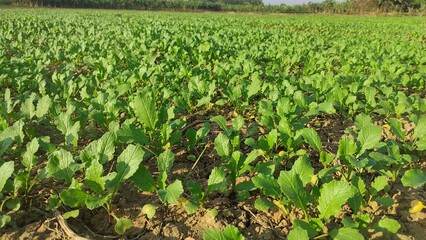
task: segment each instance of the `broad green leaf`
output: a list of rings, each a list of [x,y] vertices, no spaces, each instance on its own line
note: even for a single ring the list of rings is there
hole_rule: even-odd
[[[219,229],[213,228],[212,229],[208,229],[203,232],[203,239],[206,240],[227,240],[223,235],[223,234]]]
[[[239,231],[237,227],[231,225],[227,225],[224,230],[223,233],[225,239],[234,240],[242,240],[246,239],[244,237]]]
[[[373,125],[373,121],[372,121],[371,117],[363,113],[362,113],[358,115],[357,116],[355,119],[355,125],[358,130],[360,130],[368,126]]]
[[[380,191],[384,189],[388,184],[388,178],[385,176],[380,176],[376,177],[371,185],[372,189],[371,193],[373,196],[377,194]]]
[[[244,119],[243,117],[239,115],[240,116],[236,116],[238,117],[232,119],[232,126],[235,131],[240,131],[241,129],[244,125]]]
[[[24,137],[23,130],[24,123],[21,119],[13,124],[13,126],[11,126],[6,129],[0,133],[0,156],[4,155],[3,154],[15,140],[19,142],[22,141],[23,137]]]
[[[222,133],[219,133],[214,142],[215,148],[216,152],[217,150],[218,155],[224,159],[225,159],[229,156],[230,152],[229,140],[227,136]]]
[[[426,173],[423,171],[419,169],[411,169],[406,171],[401,179],[401,181],[405,187],[412,187],[417,188],[423,186],[426,182]]]
[[[265,198],[261,197],[262,198],[257,198],[255,201],[254,206],[257,210],[262,211],[266,211],[272,208],[276,207],[274,203]]]
[[[264,195],[272,197],[275,198],[279,198],[281,194],[280,187],[274,177],[272,176],[265,175],[261,173],[251,179],[253,183],[257,188],[262,189]]]
[[[368,125],[361,128],[361,129],[357,139],[359,149],[358,156],[361,156],[365,151],[373,148],[380,142],[382,131],[381,127],[374,125]]]
[[[158,195],[160,199],[163,203],[171,204],[177,202],[178,199],[183,192],[184,192],[182,183],[180,180],[176,180],[175,182],[167,186],[166,189],[162,189],[158,190]]]
[[[72,210],[64,213],[63,215],[64,219],[75,218],[77,218],[79,215],[79,211],[77,208],[76,210]]]
[[[109,161],[113,158],[115,152],[115,148],[114,144],[115,138],[114,134],[110,132],[107,132],[99,139],[90,143],[82,152],[81,151],[80,157],[84,163],[89,163],[94,159],[98,159],[99,163],[103,164]]]
[[[91,210],[98,208],[102,206],[107,203],[107,202],[110,198],[111,197],[111,193],[102,198],[92,195],[88,195],[85,201],[85,204],[88,209]]]
[[[207,192],[208,194],[212,192],[213,191],[226,192],[227,190],[228,185],[227,184],[226,174],[223,169],[224,168],[219,167],[215,167],[211,172],[208,181],[208,188]]]
[[[9,162],[4,162],[0,167],[0,194],[3,189],[6,182],[12,175],[14,171],[14,162],[12,161],[7,161]]]
[[[426,117],[421,117],[418,121],[414,130],[413,138],[416,139],[422,139],[426,138]]]
[[[130,124],[126,124],[121,127],[117,132],[117,140],[123,143],[132,143],[139,144],[143,145],[148,144],[149,139],[148,138],[145,134],[143,130],[143,129],[135,127],[134,125]]]
[[[396,234],[400,228],[402,226],[396,220],[385,217],[379,221],[377,225],[376,230],[380,231],[384,231],[390,233]]]
[[[357,147],[354,141],[348,137],[343,137],[339,142],[338,151],[339,157],[345,160],[346,160],[350,159],[347,157],[352,156],[356,153]]]
[[[94,191],[100,193],[105,189],[105,179],[102,177],[103,173],[103,166],[99,163],[97,159],[93,159],[89,168],[86,169],[85,173],[85,184]]]
[[[311,147],[319,152],[320,152],[322,147],[322,143],[320,138],[318,134],[314,129],[310,128],[306,128],[301,130],[301,134],[305,140]]]
[[[344,228],[335,229],[330,232],[330,236],[332,239],[341,240],[345,240],[349,239],[354,240],[364,240],[364,238],[360,232],[357,229],[349,228],[344,227]]]
[[[404,132],[402,130],[402,124],[398,119],[394,118],[390,118],[389,120],[389,124],[391,128],[392,133],[396,135],[397,137],[403,141],[405,141],[406,138]]]
[[[30,171],[32,168],[37,162],[34,156],[34,154],[38,151],[39,145],[38,140],[37,138],[33,138],[31,142],[27,143],[26,148],[26,152],[23,154],[22,159],[22,164],[26,167],[27,171]]]
[[[55,179],[60,180],[64,180],[68,182],[69,183],[71,183],[73,177],[75,172],[79,167],[75,162],[71,153],[63,149],[60,149],[52,153],[47,163],[46,169],[48,176],[53,176]]]
[[[115,232],[121,235],[122,235],[126,232],[125,231],[132,227],[132,221],[126,218],[117,218],[116,221],[116,223],[114,227]]]
[[[144,152],[141,147],[133,145],[129,145],[120,155],[117,160],[117,174],[113,181],[112,182],[112,187],[117,188],[120,183],[129,178],[138,170],[139,166],[142,161],[144,156]]]
[[[295,204],[295,206],[305,211],[306,210],[306,206],[308,202],[308,198],[307,193],[304,188],[302,181],[299,176],[296,172],[290,171],[281,171],[279,176],[278,179],[278,183],[280,187],[282,192]]]
[[[142,208],[142,213],[147,215],[148,219],[152,219],[156,212],[156,209],[157,207],[151,204],[145,204]]]
[[[302,182],[303,186],[306,186],[309,182],[314,174],[314,170],[311,165],[309,159],[306,155],[303,155],[296,160],[291,170],[291,171],[296,173],[299,177]]]
[[[25,101],[21,106],[20,111],[26,116],[30,119],[31,119],[34,117],[36,109],[33,103],[35,99],[36,96],[33,92],[30,97],[25,100]]]
[[[293,223],[293,227],[296,228],[300,227],[301,228],[305,230],[306,230],[307,233],[309,238],[311,238],[311,239],[318,234],[318,232],[322,231],[322,227],[317,225],[315,221],[311,220],[312,221],[308,222],[304,220],[299,219],[295,219]]]
[[[2,228],[8,223],[11,221],[11,217],[8,215],[0,215],[0,228]]]
[[[153,177],[149,171],[147,170],[145,166],[141,165],[139,168],[131,178],[134,182],[137,188],[141,191],[146,191],[153,192],[157,191],[157,187],[156,187],[154,178]]]
[[[147,94],[143,96],[136,96],[133,102],[133,106],[135,114],[139,121],[143,124],[146,129],[151,130],[155,130],[157,121],[158,121],[158,113],[156,107],[155,101]]]
[[[320,191],[321,192],[320,196],[318,200],[318,209],[320,213],[321,218],[329,219],[332,216],[336,214],[341,210],[341,206],[351,197],[352,197],[354,193],[350,185],[346,182],[342,181],[332,180],[331,182],[324,184]]]
[[[426,138],[422,138],[424,139],[420,139],[416,142],[417,150],[420,151],[425,151],[426,149]]]
[[[161,172],[166,172],[168,173],[170,171],[174,161],[175,157],[174,153],[169,149],[168,149],[162,153],[158,156],[157,162],[158,166],[158,170]]]
[[[19,198],[13,198],[15,199],[11,199],[6,202],[6,207],[10,210],[15,211],[19,210],[21,206],[21,202]]]
[[[89,195],[85,192],[79,189],[67,189],[60,194],[60,198],[64,204],[70,207],[75,208],[83,206],[85,206],[86,199],[87,199]]]
[[[40,99],[39,100],[37,104],[37,109],[35,113],[38,119],[39,118],[40,118],[47,114],[51,105],[51,100],[49,96],[47,94]]]
[[[249,99],[253,96],[257,94],[261,89],[262,85],[262,82],[257,73],[256,75],[252,77],[252,81],[251,82],[247,87],[247,99]]]
[[[214,122],[224,131],[228,130],[227,129],[226,121],[225,117],[221,116],[223,115],[217,115],[219,116],[212,117],[210,120]]]
[[[299,226],[297,226],[290,230],[290,231],[287,237],[287,240],[309,240],[308,231]]]

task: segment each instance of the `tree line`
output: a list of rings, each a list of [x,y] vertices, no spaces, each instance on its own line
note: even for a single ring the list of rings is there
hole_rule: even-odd
[[[309,3],[295,6],[277,5],[266,5],[260,0],[0,0],[0,4],[8,4],[20,6],[45,7],[83,8],[131,9],[150,10],[160,10],[193,11],[201,10],[214,11],[260,12],[291,13],[321,13],[325,12],[332,13],[351,13],[374,12],[391,12],[395,11],[402,12],[409,12],[426,13],[426,0],[348,0],[341,2],[334,0],[326,0],[320,3]]]

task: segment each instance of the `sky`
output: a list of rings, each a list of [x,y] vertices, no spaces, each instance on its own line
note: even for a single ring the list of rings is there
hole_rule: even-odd
[[[321,2],[325,0],[263,0],[264,4],[267,5],[271,4],[272,5],[278,5],[283,3],[287,5],[294,5],[306,3],[311,2]]]

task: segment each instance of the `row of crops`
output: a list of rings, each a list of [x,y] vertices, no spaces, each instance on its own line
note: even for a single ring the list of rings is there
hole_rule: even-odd
[[[142,200],[149,191],[157,200],[139,207],[148,218],[156,218],[156,209],[178,205],[190,215],[206,209],[206,204],[219,196],[241,202],[250,201],[258,212],[282,211],[290,220],[288,239],[330,238],[335,239],[363,239],[370,230],[392,235],[399,231],[401,223],[386,211],[394,205],[394,186],[401,185],[407,189],[424,189],[426,174],[424,170],[426,143],[426,45],[425,18],[409,17],[405,18],[322,16],[282,16],[94,11],[3,9],[0,13],[0,82],[0,227],[6,230],[16,228],[15,219],[18,211],[30,212],[36,210],[78,219],[81,211],[104,211],[111,217],[116,234],[125,234],[131,228],[133,219],[116,212],[117,196],[128,188],[137,189]],[[230,224],[224,229],[205,229],[204,239],[243,239],[245,234]],[[380,216],[368,210],[372,201],[385,211]],[[421,211],[423,199],[413,199],[412,213]],[[185,174],[175,172],[177,165],[186,167]]]

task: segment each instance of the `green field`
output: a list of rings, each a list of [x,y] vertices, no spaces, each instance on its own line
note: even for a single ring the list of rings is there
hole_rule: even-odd
[[[422,238],[422,226],[426,226],[426,216],[421,211],[426,198],[426,17],[401,17],[187,13],[89,10],[18,9],[0,9],[0,237],[13,239],[19,236],[33,239],[85,237],[91,239],[119,238],[130,239],[281,239],[320,239]]]

